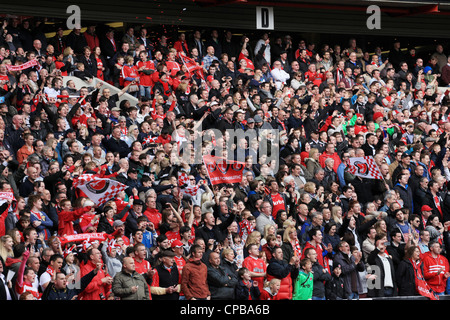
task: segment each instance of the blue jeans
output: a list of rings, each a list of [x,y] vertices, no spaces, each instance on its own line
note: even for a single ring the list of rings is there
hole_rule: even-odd
[[[183,294],[183,296],[179,296],[179,300],[186,300],[186,298]]]
[[[318,297],[312,296],[312,300],[326,300],[326,298],[324,297]]]
[[[450,294],[450,276],[447,280],[446,288],[445,293],[446,294]]]
[[[359,300],[359,294],[354,292],[350,294],[349,294],[347,299],[350,300]]]
[[[139,95],[140,97],[144,97],[145,95],[145,97],[150,99],[151,97],[151,87],[149,86],[144,86],[140,85],[139,88]]]

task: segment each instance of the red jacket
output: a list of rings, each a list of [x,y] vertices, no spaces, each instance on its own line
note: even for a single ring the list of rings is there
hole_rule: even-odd
[[[319,163],[323,169],[324,167],[325,169],[325,160],[328,158],[333,158],[334,160],[333,172],[337,172],[337,168],[338,168],[341,162],[341,160],[339,156],[336,152],[334,154],[330,155],[329,155],[325,152],[319,156]]]
[[[178,51],[176,52],[182,52],[186,54],[189,54],[189,50],[186,41],[182,42],[183,41],[179,40],[175,42],[173,47]]]
[[[83,34],[85,38],[88,45],[92,51],[93,51],[95,47],[99,47],[99,39],[97,35],[95,34],[92,35],[87,32],[84,32]]]
[[[110,293],[111,285],[102,282],[102,279],[107,276],[103,270],[99,270],[96,275],[86,288],[79,294],[79,300],[100,300],[107,299]],[[82,277],[90,272],[97,267],[90,261],[80,267],[80,276]]]
[[[442,255],[439,255],[436,259],[432,256],[431,252],[426,252],[423,256],[423,274],[425,279],[428,284],[435,292],[440,293],[444,292],[446,288],[446,279],[444,276],[445,273],[450,271],[448,259]],[[438,274],[438,270],[444,267],[444,270]]]
[[[147,208],[147,209],[143,214],[148,218],[150,222],[152,222],[156,230],[158,235],[159,235],[159,228],[160,224],[162,221],[162,216],[160,212],[156,209]]]
[[[61,211],[58,215],[58,233],[60,236],[69,235],[74,235],[73,221],[79,219],[82,215],[91,210],[91,206],[87,207],[76,209],[72,211]]]
[[[205,298],[210,295],[209,287],[207,281],[207,267],[202,261],[198,260],[193,260],[191,257],[186,264],[183,269],[181,281],[181,289],[185,296],[186,296],[187,301],[194,297],[195,298]]]
[[[270,292],[270,288],[264,288],[266,289],[262,290],[259,299],[262,300],[280,300],[279,293],[274,295]],[[292,298],[292,293],[291,296]],[[281,288],[280,289],[281,291]]]

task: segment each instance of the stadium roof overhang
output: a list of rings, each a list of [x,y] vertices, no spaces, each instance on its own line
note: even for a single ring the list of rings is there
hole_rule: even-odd
[[[126,23],[176,25],[225,28],[252,30],[256,29],[256,6],[273,6],[275,31],[286,32],[301,32],[362,35],[448,38],[450,27],[450,3],[424,0],[413,1],[399,0],[385,1],[317,0],[313,1],[291,0],[272,1],[238,0],[138,0],[121,1],[99,0],[94,1],[88,0],[67,1],[39,0],[41,1],[21,0],[20,5],[14,0],[2,0],[2,13],[57,18],[67,18],[71,14],[66,12],[67,7],[74,4],[80,7],[82,21],[95,21],[102,22],[121,21]],[[371,5],[379,5],[381,13],[381,28],[373,30],[367,29],[366,22],[370,14],[365,11]]]

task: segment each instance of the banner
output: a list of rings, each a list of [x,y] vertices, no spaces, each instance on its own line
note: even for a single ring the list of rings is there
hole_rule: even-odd
[[[104,241],[109,238],[109,235],[105,233],[83,233],[81,234],[76,234],[63,236],[59,238],[61,242],[61,246],[65,245],[66,243],[75,242],[82,242],[87,240],[88,241],[92,242],[97,240],[101,242]]]
[[[109,200],[115,197],[120,192],[125,190],[128,186],[121,183],[117,181],[106,178],[101,178],[97,175],[91,174],[83,174],[77,178],[73,180],[73,188],[77,188],[81,190],[85,195],[97,205],[99,206],[105,203]]]
[[[35,59],[34,59],[20,65],[6,65],[7,68],[9,72],[13,71],[18,71],[27,69],[34,66],[38,65],[38,61]]]
[[[0,192],[0,199],[3,200],[12,200],[10,201],[16,200],[14,196],[14,193],[12,192]]]
[[[381,180],[383,177],[380,170],[374,160],[372,156],[366,156],[364,157],[357,157],[349,158],[348,172],[356,176],[364,178],[373,179],[377,179]]]
[[[203,156],[203,161],[205,165],[212,185],[223,184],[227,184],[238,183],[242,181],[243,171],[244,167],[244,163],[227,159],[222,157],[218,157],[210,155]]]

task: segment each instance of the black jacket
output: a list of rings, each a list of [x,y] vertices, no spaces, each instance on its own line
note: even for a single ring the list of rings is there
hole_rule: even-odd
[[[235,214],[230,214],[228,218],[228,219],[217,225],[214,225],[212,229],[210,230],[205,226],[203,226],[197,229],[195,233],[195,237],[203,238],[206,244],[207,243],[209,239],[214,239],[219,242],[223,241],[226,237],[227,227],[233,222],[235,218]]]
[[[326,298],[328,300],[342,300],[346,298],[345,294],[344,285],[344,281],[341,277],[337,277],[337,276],[333,274],[331,280],[326,282],[325,286]]]
[[[380,288],[368,289],[368,295],[371,297],[384,297],[384,291],[385,287],[384,285],[386,273],[384,269],[383,263],[380,257],[378,255],[379,251],[380,250],[376,249],[370,253],[368,257],[367,262],[371,265],[375,265],[379,267],[380,273],[377,277],[377,283],[381,284]],[[394,296],[398,295],[397,294],[397,286],[396,281],[394,264],[391,258],[388,255],[388,259],[390,266],[392,280]]]
[[[239,281],[235,288],[235,300],[249,300],[249,297],[251,297],[251,300],[258,300],[260,295],[261,294],[259,289],[258,286],[253,286],[249,289],[243,282],[244,281],[240,280]]]
[[[413,266],[409,260],[403,259],[399,264],[396,270],[396,278],[398,290],[398,296],[412,296],[417,295],[416,287],[415,282],[415,274]]]
[[[43,293],[42,300],[72,300],[73,297],[77,295],[85,289],[96,275],[95,269],[93,270],[81,278],[81,287],[78,289],[68,289],[70,288],[62,289],[56,289],[53,282],[50,282]]]
[[[211,295],[211,300],[233,300],[235,295],[235,288],[238,282],[236,277],[229,275],[227,270],[220,265],[216,268],[208,264],[207,279],[208,284]]]
[[[331,274],[327,271],[323,272],[324,268],[317,261],[312,265],[312,270],[314,274],[313,285],[313,297],[317,297],[321,298],[325,297],[326,292],[325,291],[325,284],[331,280],[332,278]]]

